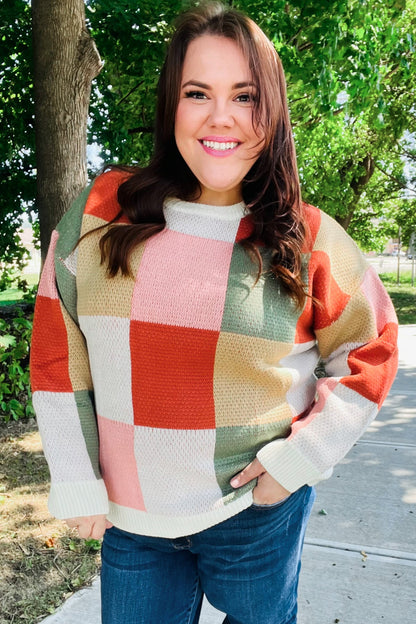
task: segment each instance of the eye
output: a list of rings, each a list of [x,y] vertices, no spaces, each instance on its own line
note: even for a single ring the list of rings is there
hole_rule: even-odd
[[[196,99],[202,100],[200,99],[206,99],[206,96],[203,92],[195,90],[193,90],[185,93],[185,97],[187,98]]]
[[[243,103],[246,104],[252,104],[255,100],[256,99],[254,94],[252,93],[241,93],[235,98],[237,102]]]

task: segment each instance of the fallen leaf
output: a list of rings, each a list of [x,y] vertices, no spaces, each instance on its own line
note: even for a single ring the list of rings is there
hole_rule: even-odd
[[[45,547],[50,549],[55,547],[56,543],[56,538],[52,537],[51,538],[47,538],[44,543]]]

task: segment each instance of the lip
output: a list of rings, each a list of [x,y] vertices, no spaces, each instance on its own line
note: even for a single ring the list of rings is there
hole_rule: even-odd
[[[204,151],[209,155],[221,158],[227,157],[235,153],[239,147],[242,142],[233,137],[225,136],[217,136],[209,135],[211,136],[206,136],[199,140],[200,143]],[[205,142],[228,143],[236,143],[235,147],[223,150],[216,149],[212,146],[208,146],[203,143]]]

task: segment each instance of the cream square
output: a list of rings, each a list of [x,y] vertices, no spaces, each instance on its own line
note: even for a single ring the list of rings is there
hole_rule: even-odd
[[[130,424],[134,423],[133,412],[131,378],[131,361],[129,335],[130,325],[130,320],[126,318],[105,316],[81,316],[79,320],[81,329],[86,338],[91,372],[96,400],[96,412],[102,417]]]

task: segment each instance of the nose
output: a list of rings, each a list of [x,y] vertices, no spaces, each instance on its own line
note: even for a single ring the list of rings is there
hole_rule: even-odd
[[[214,126],[231,127],[234,123],[234,119],[232,113],[229,102],[216,99],[217,100],[212,100],[212,104],[208,121],[209,125]]]

